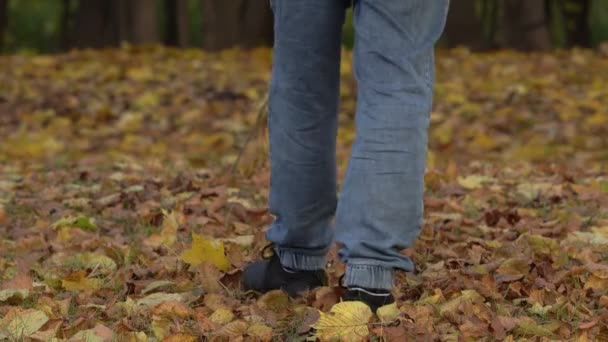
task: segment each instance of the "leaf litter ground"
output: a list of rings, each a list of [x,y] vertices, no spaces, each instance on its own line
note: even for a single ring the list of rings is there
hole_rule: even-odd
[[[431,118],[429,160],[426,178],[425,223],[417,244],[404,252],[417,261],[417,273],[398,276],[396,323],[361,326],[361,315],[347,305],[332,311],[341,293],[336,281],[343,271],[333,248],[328,258],[331,287],[318,289],[304,298],[292,301],[279,291],[256,297],[238,290],[239,269],[257,257],[264,244],[263,231],[272,220],[266,209],[269,176],[265,130],[254,127],[267,87],[271,57],[268,50],[233,51],[210,55],[197,50],[125,47],[109,50],[72,52],[53,56],[0,56],[0,331],[0,339],[72,341],[195,341],[201,336],[219,340],[301,340],[332,337],[392,340],[591,340],[608,338],[608,57],[587,49],[528,55],[511,52],[472,54],[465,50],[438,51],[435,105]],[[350,70],[353,58],[345,51],[342,75],[339,144],[339,175],[343,175],[354,133],[355,86]],[[241,152],[240,162],[234,173],[229,170]],[[241,151],[253,128],[255,138]],[[329,326],[322,322],[345,322],[346,326]],[[350,315],[357,318],[355,326],[348,326]]]

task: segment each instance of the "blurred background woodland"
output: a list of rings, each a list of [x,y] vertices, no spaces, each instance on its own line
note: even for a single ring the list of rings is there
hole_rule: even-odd
[[[124,43],[140,44],[155,43],[181,47],[201,47],[207,50],[216,50],[237,46],[246,48],[272,45],[272,16],[268,0],[20,0],[0,0],[0,51],[7,53],[21,52],[44,53],[60,52],[74,48],[98,48],[119,46]],[[443,47],[465,46],[475,51],[508,48],[524,51],[544,50],[577,46],[592,48],[608,38],[608,1],[602,0],[452,0],[447,26],[439,45]],[[349,15],[344,32],[344,45],[349,48],[353,44],[352,21]]]

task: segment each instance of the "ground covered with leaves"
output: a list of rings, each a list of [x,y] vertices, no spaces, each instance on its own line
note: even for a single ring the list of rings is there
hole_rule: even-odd
[[[426,181],[425,224],[416,246],[404,251],[417,262],[417,273],[398,275],[397,306],[374,317],[362,307],[337,304],[341,293],[337,281],[344,268],[333,249],[327,262],[332,286],[319,289],[298,300],[276,291],[260,297],[238,290],[238,276],[243,266],[260,255],[265,227],[272,221],[266,207],[269,180],[266,134],[258,119],[268,84],[271,56],[268,50],[229,51],[214,55],[195,50],[126,47],[115,50],[73,52],[54,56],[2,56],[0,64],[0,340],[79,341],[195,341],[203,337],[219,340],[382,340],[608,340],[608,56],[587,49],[528,55],[511,52],[472,54],[464,50],[438,51],[437,80]],[[339,174],[343,175],[354,133],[355,86],[351,73],[351,55],[344,52],[338,156]]]

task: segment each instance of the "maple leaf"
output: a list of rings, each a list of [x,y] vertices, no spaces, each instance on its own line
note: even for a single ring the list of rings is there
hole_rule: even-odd
[[[224,253],[224,246],[222,242],[217,240],[212,240],[206,239],[196,233],[192,233],[192,247],[184,252],[181,257],[184,262],[194,265],[197,265],[206,260],[216,266],[219,270],[226,271],[229,269],[230,264]]]

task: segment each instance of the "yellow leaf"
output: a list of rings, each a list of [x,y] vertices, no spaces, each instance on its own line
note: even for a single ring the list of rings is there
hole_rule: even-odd
[[[248,247],[252,245],[254,241],[254,236],[252,235],[241,235],[236,237],[230,238],[224,238],[220,240],[227,243],[233,243],[240,246],[244,247]]]
[[[29,294],[29,290],[27,289],[3,289],[5,290],[0,290],[0,302],[2,302],[6,301],[10,299],[17,299],[22,300],[28,296]]]
[[[170,287],[175,285],[175,282],[167,280],[157,280],[159,281],[154,281],[147,285],[141,292],[142,294],[146,294],[153,291],[163,288]]]
[[[528,243],[535,253],[540,254],[546,254],[554,256],[558,254],[560,249],[559,244],[556,240],[539,235],[533,234],[535,235],[528,235],[527,238]]]
[[[526,275],[529,271],[529,260],[519,257],[509,258],[502,262],[502,263],[496,271],[498,274],[515,275]]]
[[[164,302],[175,301],[180,302],[184,300],[184,295],[177,293],[164,293],[160,292],[158,293],[154,293],[147,296],[138,300],[137,301],[137,305],[142,305],[150,307],[153,307]]]
[[[78,271],[69,275],[69,276],[62,280],[62,285],[66,290],[75,292],[79,291],[94,290],[100,289],[103,285],[103,280],[95,278],[87,278],[85,271]]]
[[[70,264],[77,263],[85,269],[94,269],[102,271],[105,274],[111,273],[111,272],[116,270],[117,266],[115,262],[110,258],[104,255],[96,253],[84,252],[86,253],[79,253],[65,260]]]
[[[178,333],[167,337],[162,340],[162,342],[193,342],[199,340],[196,336],[184,333]]]
[[[583,232],[577,231],[570,234],[566,239],[566,241],[571,242],[578,243],[582,242],[587,244],[596,245],[608,245],[608,237],[604,236],[603,234],[599,234],[594,232]]]
[[[549,183],[522,183],[517,186],[516,192],[527,200],[532,201],[539,197],[543,193],[547,192],[553,185]]]
[[[419,299],[416,303],[417,305],[421,305],[430,304],[435,305],[445,301],[445,296],[444,298],[442,291],[438,288],[434,290],[435,294]]]
[[[174,326],[172,319],[162,318],[155,317],[153,320],[150,327],[156,339],[161,340],[170,335],[171,331]]]
[[[465,188],[470,190],[475,189],[480,187],[485,183],[489,183],[493,181],[493,179],[489,177],[477,175],[470,175],[466,177],[458,177],[457,180],[460,185]]]
[[[369,334],[368,323],[372,315],[371,308],[362,302],[354,301],[348,301],[335,304],[328,313],[320,312],[320,318],[312,327],[317,330],[315,336],[323,341],[333,340],[337,339],[347,341],[358,341],[366,339]]]
[[[184,262],[194,265],[198,265],[204,261],[208,261],[217,267],[220,271],[228,271],[230,264],[224,253],[224,246],[222,242],[217,240],[208,240],[195,233],[192,233],[192,248],[184,252],[181,257]]]
[[[541,325],[540,325],[533,320],[527,317],[523,317],[519,322],[515,332],[520,334],[538,337],[542,336],[546,337],[550,337],[554,336],[554,331],[560,328],[559,322],[553,322]]]
[[[280,312],[288,308],[289,304],[289,297],[284,291],[280,290],[273,290],[266,293],[258,299],[258,304],[261,308],[269,310],[276,312]]]
[[[544,306],[539,303],[535,303],[532,307],[528,308],[527,311],[533,314],[540,316],[546,316],[552,308],[552,306],[550,305]]]
[[[271,340],[273,336],[273,332],[272,328],[264,324],[260,323],[256,323],[252,325],[247,329],[247,334],[252,337],[257,341],[269,341]]]
[[[29,309],[25,310],[19,309],[9,311],[0,322],[0,339],[7,339],[13,341],[20,340],[38,331],[49,319],[45,313],[39,310]]]
[[[586,282],[584,286],[585,290],[589,289],[604,290],[608,288],[608,279],[603,279],[594,275],[591,275]]]
[[[395,302],[391,303],[392,304],[382,306],[377,309],[376,314],[382,323],[386,323],[384,324],[390,323],[396,321],[399,317],[401,313],[397,307],[397,306]]]
[[[209,318],[209,320],[214,323],[222,325],[226,324],[230,322],[234,319],[234,315],[231,310],[230,310],[226,308],[218,308]]]

